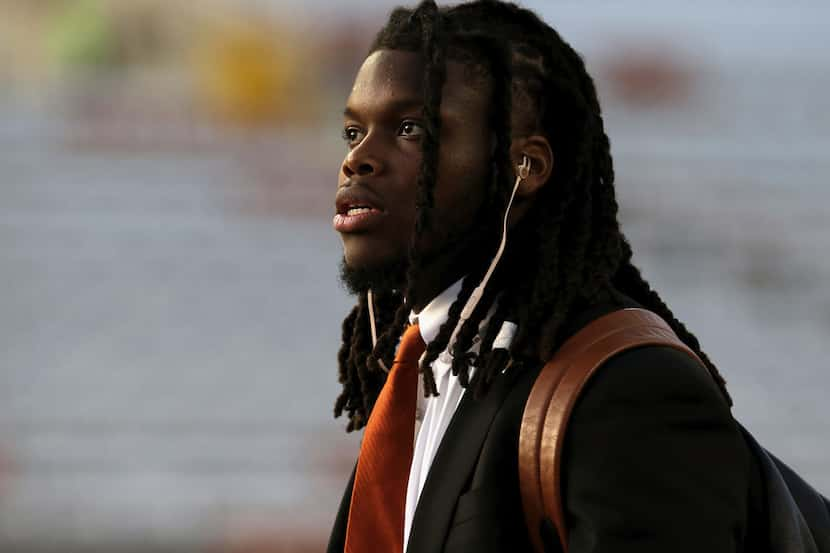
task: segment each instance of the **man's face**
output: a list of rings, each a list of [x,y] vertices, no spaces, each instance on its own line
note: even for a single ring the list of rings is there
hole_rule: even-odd
[[[379,50],[370,55],[361,66],[346,105],[343,129],[348,151],[339,172],[334,227],[341,235],[344,248],[345,272],[379,273],[405,262],[415,221],[416,182],[421,168],[421,140],[424,133],[422,83],[424,74],[421,56],[417,53],[395,50]],[[441,106],[441,142],[431,226],[418,240],[429,270],[446,270],[470,244],[466,242],[487,188],[491,142],[487,119],[490,88],[459,63],[449,61]]]

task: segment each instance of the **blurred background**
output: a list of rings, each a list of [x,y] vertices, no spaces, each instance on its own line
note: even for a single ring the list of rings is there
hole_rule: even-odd
[[[331,229],[332,199],[343,148],[339,114],[368,43],[395,2],[300,0],[0,0],[0,551],[230,551],[237,552],[320,551],[357,451],[357,439],[332,418],[340,321],[353,303],[338,284],[339,239]],[[819,0],[735,2],[563,2],[527,1],[584,55],[599,87],[616,164],[623,225],[635,248],[635,261],[678,315],[695,332],[730,384],[736,415],[766,445],[825,493],[830,493],[830,419],[825,401],[830,380],[830,4]]]

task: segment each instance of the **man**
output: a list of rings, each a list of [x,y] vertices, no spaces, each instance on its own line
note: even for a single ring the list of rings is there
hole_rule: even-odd
[[[518,433],[525,402],[539,369],[568,337],[597,317],[623,307],[640,306],[658,313],[705,363],[704,368],[669,347],[645,347],[614,357],[599,370],[573,411],[565,446],[562,478],[571,552],[672,551],[709,552],[754,550],[758,471],[731,417],[725,383],[696,341],[631,264],[632,250],[618,227],[612,162],[595,89],[579,55],[533,13],[506,2],[482,1],[439,9],[431,2],[393,12],[359,71],[345,108],[343,131],[348,150],[339,172],[334,225],[344,243],[343,279],[359,300],[345,321],[339,359],[342,390],[334,414],[347,413],[349,432],[366,427],[359,460],[335,521],[328,551],[408,551],[530,551],[518,484]],[[548,551],[560,550],[551,525],[541,529]]]

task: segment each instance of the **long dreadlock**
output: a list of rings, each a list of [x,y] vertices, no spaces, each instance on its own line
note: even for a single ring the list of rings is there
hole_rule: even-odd
[[[557,165],[551,179],[538,193],[530,210],[512,232],[505,254],[476,309],[463,324],[451,349],[453,374],[458,375],[460,383],[480,396],[507,364],[539,363],[548,359],[563,342],[563,324],[581,303],[606,301],[621,305],[624,294],[661,316],[704,363],[731,406],[731,400],[717,368],[701,350],[698,341],[673,314],[632,263],[632,249],[618,226],[612,157],[594,84],[579,54],[533,12],[508,2],[482,0],[440,9],[430,0],[413,9],[396,8],[369,50],[394,49],[420,52],[424,60],[424,116],[423,161],[417,185],[417,217],[404,290],[374,294],[378,327],[384,329],[374,349],[369,338],[367,300],[364,294],[343,323],[342,345],[338,356],[340,380],[344,388],[335,405],[335,416],[348,412],[348,431],[363,427],[386,377],[379,361],[391,366],[397,341],[404,329],[415,282],[421,269],[418,238],[429,225],[436,183],[439,146],[441,92],[446,76],[447,58],[482,70],[494,85],[489,120],[496,142],[492,157],[492,177],[480,219],[489,222],[484,235],[494,251],[498,235],[496,228],[506,208],[514,169],[509,154],[512,137],[537,132],[549,138]],[[485,266],[471,269],[436,338],[428,345],[421,367],[426,395],[438,395],[430,364],[446,349],[464,305],[483,274]],[[494,348],[496,336],[505,321],[515,322],[519,330],[509,349]],[[514,104],[533,119],[527,128],[511,130]],[[468,353],[488,312],[490,316],[477,356]],[[470,365],[475,367],[473,378],[469,378]]]

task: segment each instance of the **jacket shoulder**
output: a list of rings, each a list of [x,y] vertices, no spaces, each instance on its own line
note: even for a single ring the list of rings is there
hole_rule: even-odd
[[[596,407],[606,409],[616,404],[630,409],[631,402],[652,403],[674,402],[694,405],[701,409],[712,409],[722,416],[731,417],[726,399],[708,369],[686,353],[669,346],[650,345],[633,348],[614,355],[599,367],[586,385],[575,407],[574,414]]]
[[[668,346],[645,346],[622,352],[605,362],[587,383],[575,405],[567,429],[562,461],[563,493],[573,551],[581,551],[590,544],[601,544],[597,551],[621,550],[638,542],[647,549],[683,551],[741,551],[748,524],[747,497],[751,476],[751,460],[723,394],[706,368],[686,354]]]

